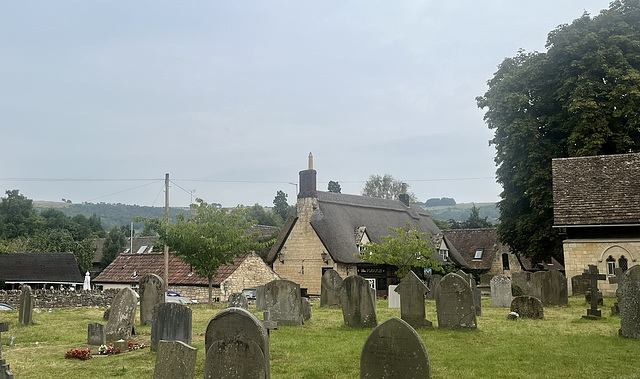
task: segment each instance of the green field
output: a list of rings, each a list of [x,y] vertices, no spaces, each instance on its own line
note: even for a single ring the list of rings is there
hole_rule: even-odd
[[[617,333],[621,323],[618,317],[611,317],[609,309],[614,300],[606,297],[602,320],[588,321],[581,318],[588,307],[583,297],[570,298],[570,307],[545,308],[545,320],[528,320],[506,321],[507,309],[492,308],[489,300],[483,300],[483,316],[478,317],[478,329],[474,331],[419,330],[430,354],[432,378],[639,378],[638,357],[640,341],[618,338]],[[152,378],[156,356],[148,349],[112,356],[95,358],[85,361],[64,359],[65,351],[74,348],[86,348],[87,324],[100,321],[104,309],[92,308],[70,308],[58,310],[34,312],[35,325],[25,327],[17,324],[18,311],[0,311],[1,320],[10,322],[10,331],[2,334],[2,353],[17,379],[62,378],[68,379],[103,378]],[[302,327],[286,326],[271,332],[271,378],[355,378],[359,376],[359,360],[362,347],[371,329],[354,330],[343,327],[341,310],[321,308],[314,301],[312,319]],[[203,377],[204,359],[204,335],[207,323],[222,307],[209,308],[205,305],[194,305],[193,310],[193,346],[199,350],[195,378]],[[386,300],[378,303],[378,322],[399,315],[399,309],[388,309]],[[134,342],[150,344],[150,326],[138,326],[139,334],[130,339]],[[437,324],[434,301],[427,302],[427,318]],[[15,337],[14,345],[8,347],[11,336]]]

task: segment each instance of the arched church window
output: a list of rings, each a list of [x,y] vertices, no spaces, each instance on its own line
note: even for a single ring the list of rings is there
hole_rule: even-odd
[[[627,259],[624,255],[620,257],[618,261],[618,265],[624,273],[628,268],[628,261]]]
[[[607,271],[608,275],[615,275],[615,271],[616,265],[615,259],[610,255],[607,259],[606,261],[607,265]]]

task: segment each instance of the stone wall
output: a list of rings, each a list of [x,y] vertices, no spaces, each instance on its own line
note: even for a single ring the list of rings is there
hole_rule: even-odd
[[[90,306],[105,307],[109,307],[118,290],[109,290],[101,291],[97,290],[85,291],[62,291],[39,289],[33,291],[35,298],[34,307],[44,309],[70,307],[86,307]],[[18,309],[21,290],[11,290],[7,291],[0,291],[0,302],[8,304]]]

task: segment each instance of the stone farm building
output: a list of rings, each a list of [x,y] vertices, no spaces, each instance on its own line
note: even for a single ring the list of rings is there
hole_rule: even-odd
[[[4,282],[5,289],[18,289],[21,284],[26,284],[34,289],[39,288],[49,288],[53,286],[57,289],[63,286],[67,288],[71,286],[78,286],[82,287],[84,276],[80,273],[75,256],[71,253],[16,253],[0,254],[0,282]]]
[[[408,222],[412,227],[418,226],[421,232],[432,233],[435,250],[434,258],[440,261],[450,261],[459,266],[465,266],[466,262],[434,223],[427,211],[415,204],[409,204],[408,196],[401,196],[403,201],[327,192],[316,191],[316,172],[313,168],[313,157],[309,155],[309,168],[300,172],[300,186],[296,207],[296,214],[287,221],[270,252],[267,260],[272,266],[274,271],[284,279],[288,279],[300,284],[311,295],[320,295],[321,276],[328,269],[334,269],[343,277],[356,274],[367,278],[377,290],[386,292],[388,284],[395,284],[395,269],[385,265],[374,265],[359,258],[360,246],[368,242],[381,243],[381,237],[392,234],[388,227],[403,228]]]
[[[640,257],[640,153],[554,159],[552,163],[553,175],[554,217],[554,225],[565,238],[563,242],[564,262],[567,278],[582,274],[589,264],[596,265],[600,272],[612,277],[617,267],[624,270],[637,264]],[[603,281],[598,283],[598,287],[605,296],[614,296],[617,285]],[[571,280],[568,280],[568,291],[572,295]]]
[[[252,252],[243,256],[235,258],[233,263],[222,266],[218,269],[218,274],[213,281],[213,298],[219,301],[226,301],[231,293],[241,292],[246,288],[254,288],[279,278],[267,264],[256,254]],[[129,287],[136,289],[141,278],[148,274],[155,274],[164,278],[164,253],[122,253],[94,279],[94,284],[104,289]],[[169,290],[174,291],[185,297],[196,299],[200,302],[208,301],[208,280],[197,275],[190,266],[174,255],[170,253],[169,264]]]

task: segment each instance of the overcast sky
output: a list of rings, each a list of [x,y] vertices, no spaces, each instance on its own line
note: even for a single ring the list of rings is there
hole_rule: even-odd
[[[488,90],[486,84],[504,58],[514,56],[519,49],[544,51],[547,33],[560,24],[569,23],[586,11],[594,16],[609,5],[607,0],[353,1],[7,1],[0,6],[0,189],[17,189],[34,200],[119,203],[162,206],[165,172],[171,175],[171,206],[187,206],[193,196],[228,206],[261,204],[270,206],[278,190],[284,190],[293,205],[299,171],[306,169],[308,152],[313,152],[319,190],[326,190],[328,181],[339,181],[343,193],[359,194],[370,174],[388,174],[407,183],[421,202],[434,197],[452,197],[458,202],[491,202],[499,200],[500,187],[495,180],[494,148],[487,145],[492,136],[474,99]]]

